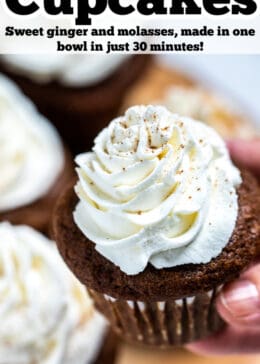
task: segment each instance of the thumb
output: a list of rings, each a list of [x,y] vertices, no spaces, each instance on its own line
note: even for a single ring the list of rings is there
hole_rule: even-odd
[[[251,170],[256,176],[260,177],[260,137],[252,140],[233,140],[227,141],[227,145],[229,149],[232,159],[238,164]]]
[[[260,264],[253,266],[236,281],[225,286],[218,298],[217,303],[217,307],[220,314],[229,325],[236,327],[248,327],[258,329],[260,330]]]

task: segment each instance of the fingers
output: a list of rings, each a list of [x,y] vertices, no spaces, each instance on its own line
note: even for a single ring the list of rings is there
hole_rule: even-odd
[[[232,158],[236,163],[249,169],[260,178],[260,137],[249,141],[247,140],[233,140],[227,141],[227,145],[229,149]]]
[[[200,342],[194,343],[187,345],[188,349],[196,353],[204,355],[217,355],[246,353],[251,354],[260,352],[260,264],[258,259],[238,280],[225,286],[217,299],[217,308],[222,318],[226,321],[228,325],[225,330]],[[249,169],[260,178],[260,138],[251,141],[234,140],[227,142],[232,158],[235,162]]]
[[[226,286],[223,290],[219,296],[217,303],[217,308],[220,314],[225,321],[230,325],[234,327],[246,327],[259,329],[260,333],[260,302],[259,289],[255,283],[250,279],[241,279],[237,281]]]
[[[248,327],[260,329],[260,264],[256,264],[255,266],[251,266],[249,270],[244,273],[238,280],[225,286],[217,300],[217,308],[220,314],[227,323],[234,327]]]
[[[228,326],[225,330],[204,340],[200,342],[194,343],[187,345],[187,349],[197,354],[204,355],[204,356],[221,355],[249,354],[259,353],[260,332],[253,329],[248,329],[236,328]]]
[[[207,339],[197,343],[188,345],[188,348],[194,352],[206,355],[219,354],[260,353],[260,263],[252,266],[236,281],[225,286],[219,295],[216,302],[217,308],[221,316],[228,324],[227,328],[223,331]]]

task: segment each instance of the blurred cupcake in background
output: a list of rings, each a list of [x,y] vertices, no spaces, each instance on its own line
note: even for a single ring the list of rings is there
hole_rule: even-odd
[[[45,237],[28,226],[13,226],[8,223],[0,223],[0,313],[1,317],[0,336],[0,362],[7,364],[85,364],[95,363],[103,349],[103,345],[107,332],[106,320],[94,310],[91,300],[85,290],[71,274],[65,266],[58,254],[54,245]]]
[[[5,73],[16,82],[29,97],[33,100],[41,112],[53,122],[62,136],[75,152],[89,149],[96,134],[116,115],[124,97],[132,85],[142,78],[150,62],[151,57],[147,55],[128,56],[119,54],[105,55],[79,55],[59,54],[37,55],[23,54],[25,55],[2,55],[0,70]]]
[[[160,104],[166,106],[171,112],[190,117],[196,120],[202,121],[209,125],[219,132],[225,138],[239,137],[246,138],[254,137],[256,134],[256,129],[249,117],[242,113],[239,107],[233,102],[216,94],[211,90],[205,88],[187,75],[168,67],[161,62],[157,62],[149,71],[146,75],[131,91],[125,99],[122,111],[133,105],[140,104]]]
[[[204,122],[216,129],[223,137],[252,137],[255,133],[252,126],[245,119],[241,113],[237,110],[233,104],[228,102],[223,98],[200,87],[173,87],[167,90],[161,103],[167,107],[171,111],[178,114],[187,116]]]
[[[1,172],[0,187],[0,221],[6,220],[15,224],[25,224],[47,233],[54,203],[60,190],[64,188],[73,176],[73,166],[70,154],[64,147],[61,140],[53,126],[43,117],[38,113],[30,101],[26,99],[14,84],[0,74],[0,168]]]

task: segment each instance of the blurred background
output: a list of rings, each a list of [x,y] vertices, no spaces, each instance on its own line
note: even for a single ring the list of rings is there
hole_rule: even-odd
[[[260,124],[260,104],[259,100],[260,88],[260,55],[191,55],[165,55],[160,57],[162,61],[174,68],[187,73],[193,78],[209,87],[215,88],[220,94],[232,99],[236,102],[239,102],[242,108],[244,107],[250,114],[256,123]]]

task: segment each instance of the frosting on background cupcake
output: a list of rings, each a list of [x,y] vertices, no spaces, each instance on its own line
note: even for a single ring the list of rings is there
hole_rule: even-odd
[[[87,55],[53,54],[43,54],[35,55],[27,54],[13,55],[8,55],[3,55],[2,58],[8,68],[23,76],[26,76],[36,82],[45,84],[53,81],[57,81],[65,86],[76,87],[84,86],[84,87],[92,85],[102,81],[113,73],[129,56],[121,54],[103,55],[99,55],[91,54]]]
[[[57,133],[51,124],[43,117],[39,114],[33,105],[16,87],[13,83],[0,74],[0,171],[1,175],[0,184],[0,211],[8,211],[31,203],[44,196],[56,181],[64,166],[64,156],[62,143]]]
[[[228,114],[227,110],[231,111],[230,109],[231,107],[222,99],[216,97],[202,89],[198,88],[173,87],[168,90],[165,96],[164,102],[166,107],[171,111],[178,114],[187,116],[204,122],[209,123],[214,116],[224,117],[224,110],[226,110],[226,114]]]
[[[89,364],[96,358],[102,343],[106,326],[105,321],[98,313],[94,311],[92,303],[85,290],[76,280],[67,269],[57,253],[54,245],[42,235],[27,226],[12,226],[8,223],[0,223],[0,316],[1,320],[0,333],[0,362],[7,364],[27,364],[31,363],[38,364]]]
[[[160,103],[167,107],[172,112],[199,120],[215,128],[221,135],[227,137],[237,135],[244,137],[252,137],[252,129],[249,124],[245,119],[243,114],[239,112],[232,102],[228,102],[220,96],[200,87],[186,87],[177,86],[173,87],[170,87],[166,92]]]
[[[80,199],[74,214],[75,223],[87,237],[96,244],[96,250],[128,274],[138,274],[150,263],[159,269],[190,263],[206,263],[221,253],[233,232],[238,214],[238,205],[236,189],[242,181],[239,172],[232,164],[225,144],[213,129],[197,121],[170,113],[167,109],[157,106],[142,106],[129,109],[124,116],[113,120],[108,127],[102,131],[96,139],[93,152],[82,154],[77,157],[79,181],[75,189]]]

